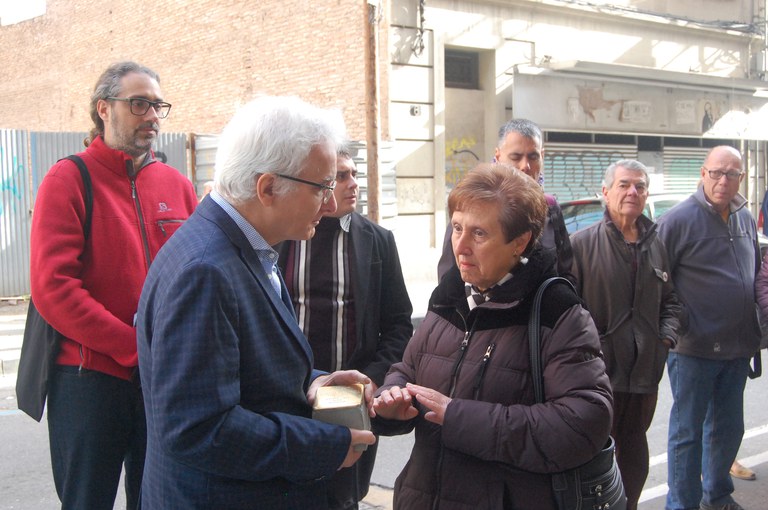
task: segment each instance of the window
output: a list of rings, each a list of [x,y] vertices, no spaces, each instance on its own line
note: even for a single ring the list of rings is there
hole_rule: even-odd
[[[445,86],[450,88],[479,89],[479,56],[477,52],[473,52],[445,49]]]

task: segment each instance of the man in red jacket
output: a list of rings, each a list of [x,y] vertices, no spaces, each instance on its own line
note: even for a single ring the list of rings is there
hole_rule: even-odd
[[[125,463],[127,508],[137,508],[146,444],[146,429],[143,401],[138,381],[135,318],[140,292],[151,261],[168,238],[193,211],[198,202],[191,182],[175,169],[156,160],[151,148],[158,135],[160,119],[167,117],[171,105],[163,101],[157,73],[132,61],[111,65],[99,79],[91,97],[90,114],[94,124],[81,157],[90,172],[93,191],[92,222],[88,238],[84,235],[85,207],[83,182],[75,164],[67,159],[57,163],[48,171],[38,191],[33,217],[31,239],[31,294],[40,313],[64,337],[49,384],[48,421],[52,467],[56,489],[64,509],[112,510],[121,472]]]

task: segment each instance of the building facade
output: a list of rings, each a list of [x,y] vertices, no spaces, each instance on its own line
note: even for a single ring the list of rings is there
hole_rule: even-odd
[[[765,189],[768,85],[766,78],[766,0],[701,0],[693,3],[661,0],[381,0],[341,0],[301,3],[294,0],[249,2],[238,0],[91,2],[83,0],[48,0],[44,15],[0,28],[0,105],[0,128],[48,131],[83,131],[89,129],[87,98],[97,77],[108,63],[122,59],[138,60],[160,72],[165,99],[174,105],[164,131],[216,135],[238,106],[258,94],[294,94],[321,105],[342,109],[352,138],[360,143],[362,168],[370,158],[364,147],[379,147],[375,154],[395,171],[390,191],[397,201],[381,215],[381,222],[395,231],[408,280],[434,283],[436,261],[446,223],[445,199],[453,184],[477,162],[491,160],[499,126],[512,117],[528,117],[545,129],[545,188],[563,201],[597,193],[604,168],[613,160],[630,156],[644,162],[652,170],[652,191],[692,192],[707,148],[722,143],[734,144],[744,152],[749,176],[742,189],[756,212]]]

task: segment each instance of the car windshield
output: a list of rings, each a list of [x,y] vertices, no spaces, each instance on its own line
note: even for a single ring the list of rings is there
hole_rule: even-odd
[[[669,199],[663,199],[655,200],[648,203],[652,203],[653,209],[652,213],[649,217],[653,218],[654,220],[658,220],[663,214],[676,205],[683,199],[681,198],[671,198]]]
[[[577,231],[598,221],[602,218],[604,207],[600,200],[580,202],[574,202],[562,205],[562,212],[566,228],[569,234]]]

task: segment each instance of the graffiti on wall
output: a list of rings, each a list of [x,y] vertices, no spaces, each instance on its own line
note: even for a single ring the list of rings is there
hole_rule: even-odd
[[[544,150],[544,186],[547,192],[553,194],[561,201],[589,197],[601,193],[604,171],[610,164],[626,157],[622,152],[609,150],[601,151],[586,150],[582,151],[572,151]]]
[[[446,160],[445,173],[445,182],[447,190],[451,190],[465,174],[477,164],[480,158],[477,154],[477,144],[476,139],[472,136],[465,136],[467,137],[455,138],[446,141],[445,162]]]
[[[24,167],[18,160],[18,156],[14,155],[11,160],[10,168],[6,168],[5,163],[6,159],[4,151],[4,147],[0,146],[0,216],[3,216],[7,210],[16,210],[17,204],[21,201],[22,196],[18,186],[18,176],[24,175]],[[6,197],[13,198],[11,204],[6,204]],[[13,209],[9,209],[12,205]]]

